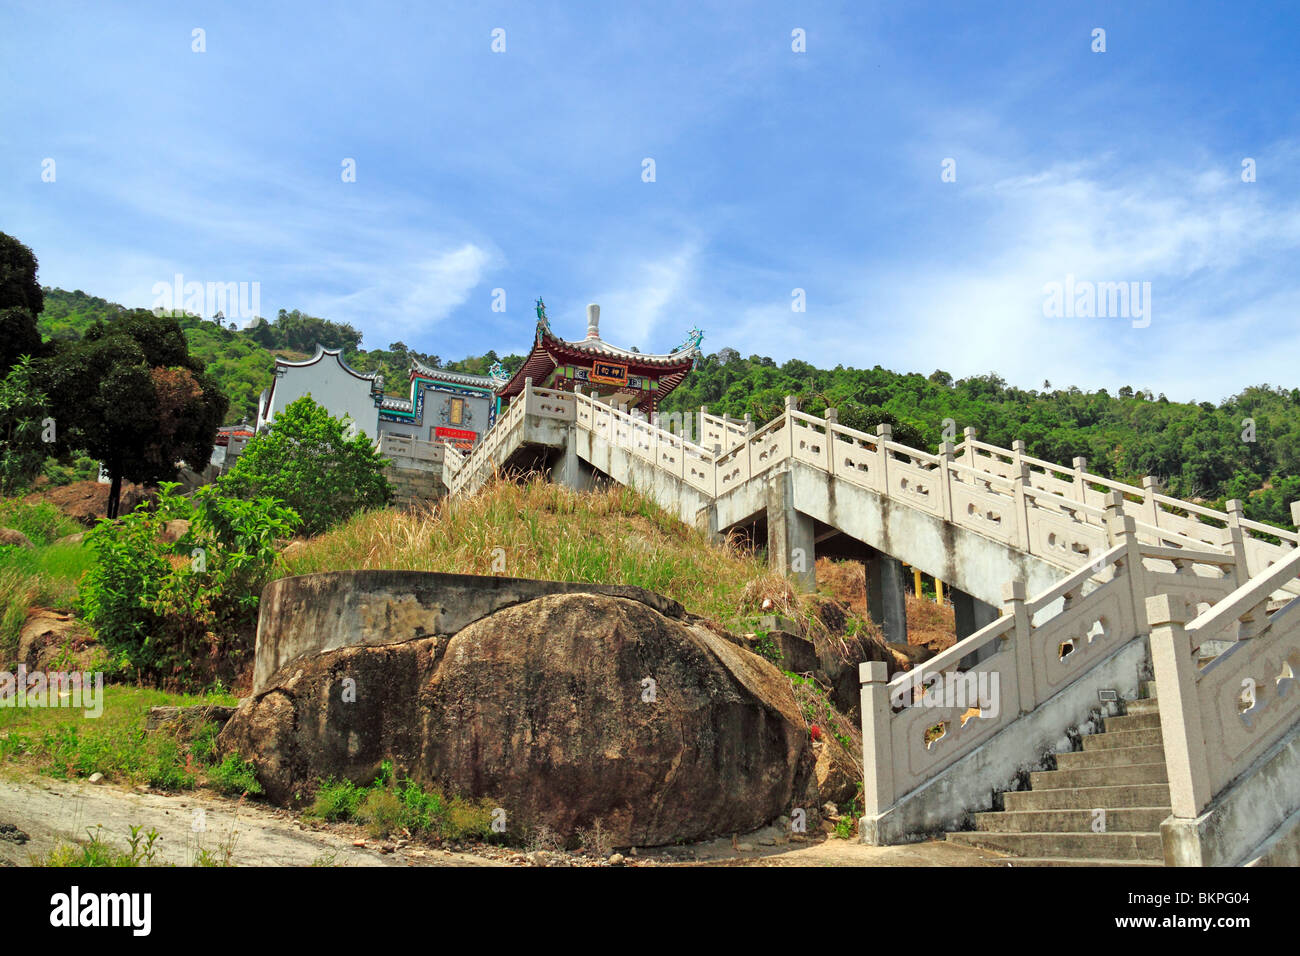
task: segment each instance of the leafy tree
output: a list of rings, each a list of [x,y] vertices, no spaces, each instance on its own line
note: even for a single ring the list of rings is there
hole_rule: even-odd
[[[107,517],[116,518],[122,479],[149,484],[175,478],[180,459],[195,470],[203,470],[210,459],[216,432],[229,404],[216,382],[203,372],[203,362],[190,356],[186,339],[175,319],[137,310],[123,313],[110,323],[94,322],[81,341],[65,345],[38,366],[37,381],[49,397],[56,421],[59,450],[83,449],[102,462],[111,480]]]
[[[24,486],[41,470],[49,450],[44,438],[44,421],[47,417],[46,396],[33,384],[30,359],[24,356],[0,382],[0,492],[8,497]]]
[[[313,535],[365,508],[385,506],[392,498],[391,487],[382,472],[388,461],[380,457],[365,433],[349,434],[353,429],[345,421],[332,417],[308,395],[294,401],[275,417],[268,431],[252,438],[230,472],[218,479],[224,494],[246,498],[269,496],[289,504],[303,519],[303,530]]]
[[[43,310],[43,292],[36,278],[38,267],[37,260],[31,249],[12,236],[0,232],[0,375],[5,375],[23,355],[36,356],[42,353],[42,340],[37,328],[36,316]]]

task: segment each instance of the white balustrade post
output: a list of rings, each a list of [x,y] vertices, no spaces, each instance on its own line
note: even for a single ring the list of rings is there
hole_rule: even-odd
[[[1019,474],[1023,469],[1023,459],[1025,455],[1026,447],[1024,440],[1017,439],[1012,442],[1012,453],[1013,473]]]
[[[755,430],[755,424],[752,420],[750,413],[745,413],[743,419],[744,420],[745,434],[748,435],[752,434]]]
[[[1127,575],[1135,623],[1138,632],[1145,631],[1145,601],[1148,596],[1146,573],[1140,543],[1137,536],[1135,518],[1123,513],[1124,500],[1121,492],[1113,491],[1106,495],[1105,516],[1108,543],[1111,548],[1121,544],[1125,546],[1123,556],[1117,563],[1116,575],[1123,573]]]
[[[787,395],[784,400],[785,428],[787,444],[787,456],[793,458],[794,454],[794,438],[793,436],[795,424],[791,414],[796,410],[796,397]]]
[[[950,441],[945,441],[940,444],[939,452],[940,464],[940,488],[943,517],[950,522],[954,520],[952,489],[952,466],[954,455],[954,447]]]
[[[974,446],[976,439],[976,428],[968,426],[963,429],[964,439],[962,445],[962,456],[967,466],[973,468],[977,468],[975,461],[977,455],[977,451]]]
[[[1031,551],[1030,517],[1029,496],[1030,482],[1029,465],[1021,460],[1020,452],[1014,454],[1016,471],[1013,477],[1019,537],[1018,542],[1021,549],[1027,553]],[[1017,442],[1023,449],[1023,442]]]
[[[1251,577],[1251,570],[1248,565],[1245,541],[1245,531],[1241,523],[1244,516],[1244,503],[1239,499],[1232,499],[1226,502],[1226,508],[1228,515],[1227,524],[1235,566],[1234,570],[1236,586],[1241,586]]]
[[[533,402],[533,380],[530,376],[525,378],[523,396],[524,406],[523,411],[526,416],[534,411],[531,406]]]
[[[826,446],[825,450],[826,468],[829,474],[835,474],[834,454],[835,450],[835,436],[833,430],[838,424],[838,410],[834,408],[827,408],[825,413],[826,427]]]
[[[1150,644],[1160,707],[1164,747],[1173,815],[1185,819],[1197,818],[1213,797],[1213,783],[1210,776],[1197,687],[1197,663],[1185,628],[1187,609],[1183,598],[1168,593],[1147,597],[1145,610],[1150,629]]]
[[[877,425],[877,451],[879,458],[880,485],[879,490],[881,494],[886,496],[890,495],[889,472],[889,463],[890,453],[886,444],[892,440],[892,426],[886,422]]]
[[[1144,497],[1142,508],[1145,522],[1155,527],[1159,528],[1159,506],[1155,496],[1158,492],[1158,481],[1156,477],[1148,475],[1142,478],[1143,493]]]
[[[1084,476],[1087,466],[1087,458],[1082,456],[1075,456],[1073,460],[1073,477],[1075,498],[1079,503],[1087,504],[1087,485]]]
[[[891,728],[892,712],[888,688],[888,666],[885,662],[873,661],[859,664],[860,693],[864,779],[864,817],[874,817],[888,810],[893,803],[895,792]]]
[[[1005,582],[1002,591],[1003,606],[1002,615],[1013,617],[1014,627],[999,639],[1010,643],[1015,666],[1020,711],[1027,714],[1037,706],[1035,683],[1035,672],[1032,641],[1032,622],[1026,606],[1027,593],[1025,583],[1021,581]]]
[[[1293,525],[1300,532],[1300,501],[1295,501],[1290,504],[1290,509]]]

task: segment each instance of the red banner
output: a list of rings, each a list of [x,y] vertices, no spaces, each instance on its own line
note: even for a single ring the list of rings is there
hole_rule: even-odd
[[[436,439],[444,439],[459,448],[466,449],[471,446],[477,439],[478,435],[476,431],[444,427],[436,427],[434,431]]]

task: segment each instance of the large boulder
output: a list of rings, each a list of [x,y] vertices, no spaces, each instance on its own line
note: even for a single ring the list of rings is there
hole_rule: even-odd
[[[809,736],[786,678],[772,665],[689,620],[671,618],[635,599],[577,593],[546,596],[502,609],[447,637],[425,637],[396,644],[345,647],[288,663],[239,708],[221,734],[221,747],[251,759],[270,798],[288,802],[306,799],[322,777],[346,778],[363,785],[374,779],[382,761],[391,760],[398,773],[470,798],[487,797],[506,810],[509,829],[519,835],[542,823],[569,837],[598,818],[616,846],[655,845],[751,830],[798,806],[817,812],[814,765]]]

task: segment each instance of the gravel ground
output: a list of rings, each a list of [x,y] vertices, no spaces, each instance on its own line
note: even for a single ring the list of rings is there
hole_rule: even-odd
[[[441,847],[395,838],[375,841],[354,825],[302,821],[297,814],[261,803],[224,798],[205,791],[175,794],[21,774],[0,780],[0,865],[25,866],[45,857],[59,844],[85,839],[88,831],[101,826],[100,837],[124,847],[132,825],[159,831],[157,862],[191,865],[201,849],[236,866],[607,866],[610,862],[552,850],[531,851],[487,845]],[[1005,859],[994,853],[935,841],[894,847],[871,847],[818,834],[788,838],[772,828],[757,833],[658,850],[634,849],[613,858],[615,865],[634,866],[978,866],[1005,865]]]

